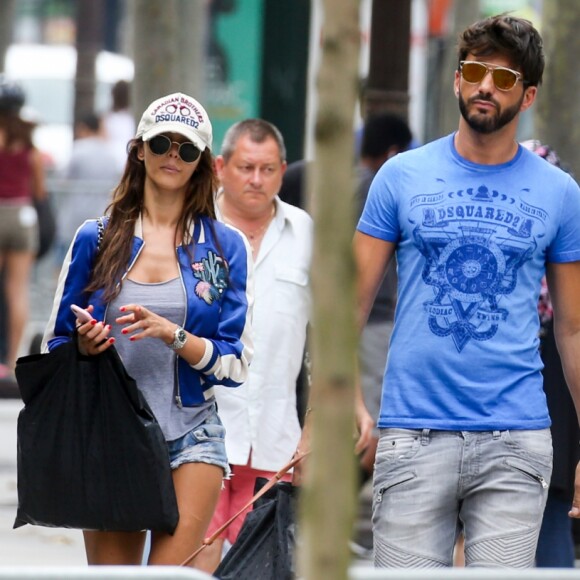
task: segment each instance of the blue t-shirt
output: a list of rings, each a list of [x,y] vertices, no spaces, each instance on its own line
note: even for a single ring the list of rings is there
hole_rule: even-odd
[[[521,146],[512,161],[498,165],[478,165],[458,156],[451,135],[394,157],[380,169],[372,184],[357,230],[374,237],[396,243],[399,284],[395,320],[384,381],[379,427],[424,428],[451,430],[541,429],[550,425],[542,382],[538,335],[539,323],[536,305],[546,262],[580,261],[580,188],[570,176]]]

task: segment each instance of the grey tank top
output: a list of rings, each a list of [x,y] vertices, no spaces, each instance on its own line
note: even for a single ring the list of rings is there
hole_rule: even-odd
[[[150,284],[138,282],[125,278],[120,294],[109,304],[105,322],[112,327],[110,335],[116,339],[115,346],[130,376],[134,378],[159,423],[167,441],[175,440],[197,427],[206,419],[215,404],[213,397],[201,405],[193,407],[178,407],[175,397],[176,393],[176,372],[177,354],[166,346],[164,342],[156,338],[146,338],[133,342],[129,340],[130,335],[121,335],[122,326],[116,323],[115,318],[121,315],[119,307],[129,304],[139,304],[161,316],[181,326],[185,317],[185,296],[180,277],[165,282]]]

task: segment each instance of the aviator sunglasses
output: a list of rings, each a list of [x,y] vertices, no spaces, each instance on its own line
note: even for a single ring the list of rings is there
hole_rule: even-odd
[[[158,156],[166,154],[171,148],[173,144],[178,145],[178,154],[181,160],[187,163],[193,163],[200,157],[201,151],[191,142],[186,142],[180,143],[173,141],[166,135],[158,135],[147,141],[151,153]]]
[[[492,65],[487,63],[476,61],[466,61],[464,60],[460,62],[460,70],[462,78],[467,82],[473,84],[480,83],[484,78],[487,72],[491,72],[492,78],[495,86],[498,90],[507,91],[512,90],[518,81],[523,81],[522,74],[517,71],[504,67]]]

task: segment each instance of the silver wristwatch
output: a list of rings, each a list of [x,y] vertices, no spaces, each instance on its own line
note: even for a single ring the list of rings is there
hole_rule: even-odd
[[[178,350],[182,348],[186,344],[187,340],[187,335],[184,329],[178,326],[174,332],[174,338],[173,342],[167,345],[170,349],[174,350]]]

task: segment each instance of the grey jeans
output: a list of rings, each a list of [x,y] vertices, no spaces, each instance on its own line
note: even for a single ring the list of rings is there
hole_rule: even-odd
[[[552,470],[552,449],[550,429],[470,432],[396,429],[381,429],[375,464],[373,509],[374,558],[376,567],[451,567],[454,543],[462,528],[465,536],[465,566],[525,568],[533,566],[536,546]]]

